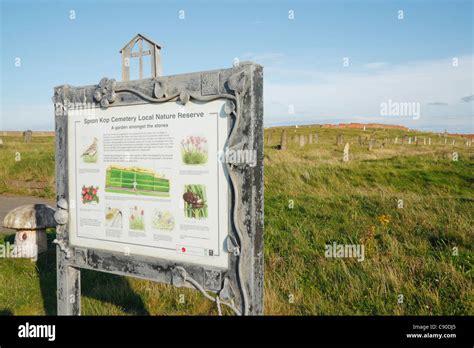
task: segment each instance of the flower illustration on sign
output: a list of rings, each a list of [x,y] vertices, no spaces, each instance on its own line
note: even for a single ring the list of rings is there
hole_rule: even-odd
[[[208,160],[208,150],[207,139],[203,137],[199,136],[191,136],[193,135],[187,137],[181,141],[182,153],[182,159],[184,164],[189,165],[199,165],[206,164]]]
[[[98,186],[89,186],[87,188],[84,184],[81,190],[82,202],[83,204],[94,203],[99,203],[99,198],[97,192],[99,190]]]
[[[129,228],[135,230],[145,230],[144,211],[144,210],[136,206],[130,209],[129,224]]]

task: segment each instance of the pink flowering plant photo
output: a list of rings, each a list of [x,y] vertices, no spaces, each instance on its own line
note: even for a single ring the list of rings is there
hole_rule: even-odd
[[[129,224],[129,228],[133,230],[145,230],[144,214],[144,210],[139,207],[136,206],[130,209]]]
[[[202,165],[207,163],[208,159],[208,148],[207,139],[203,137],[199,136],[194,136],[192,135],[187,137],[181,141],[181,150],[183,163],[187,165]]]

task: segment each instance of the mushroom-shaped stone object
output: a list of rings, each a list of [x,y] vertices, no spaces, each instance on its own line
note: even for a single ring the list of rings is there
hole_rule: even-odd
[[[3,223],[4,227],[16,230],[15,243],[12,256],[22,258],[36,258],[38,254],[47,250],[46,228],[56,227],[57,224],[54,219],[55,208],[42,204],[31,204],[18,207],[9,212],[5,217]]]

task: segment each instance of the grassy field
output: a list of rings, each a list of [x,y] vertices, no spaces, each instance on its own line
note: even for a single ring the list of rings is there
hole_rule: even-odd
[[[277,150],[282,129],[266,130],[265,141],[271,132],[271,140],[265,147],[265,314],[301,315],[474,315],[473,278],[474,150],[456,137],[456,146],[446,145],[438,135],[418,132],[408,134],[419,138],[431,137],[433,145],[386,144],[384,148],[379,147],[384,138],[402,137],[408,133],[396,130],[344,130],[301,127],[288,129],[289,147],[286,151]],[[107,315],[147,314],[162,315],[197,314],[218,314],[214,306],[196,291],[93,272],[82,272],[82,311],[84,315]],[[36,262],[10,259],[0,260],[0,314],[55,314],[55,250],[51,248]],[[53,182],[54,160],[53,139],[34,139],[34,146],[19,143],[7,138],[0,150],[0,192],[54,196]],[[342,244],[362,244],[365,248],[365,260],[360,262],[352,258],[325,258],[325,245],[335,242]],[[46,192],[11,189],[3,181],[6,176],[19,180],[47,180],[52,184]],[[290,139],[294,134],[319,134],[319,143],[301,147]],[[346,142],[350,142],[350,162],[343,162],[343,146],[335,146],[337,134],[343,134]],[[367,144],[359,145],[358,136],[377,138],[378,144],[369,152]],[[13,235],[0,235],[1,243],[13,242]],[[13,157],[18,148],[23,153],[21,162],[15,162]],[[458,162],[451,159],[455,150],[459,156]],[[397,206],[403,200],[403,209]]]
[[[31,195],[42,197],[55,198],[54,168],[55,154],[54,155],[55,139],[51,136],[41,136],[32,138],[32,143],[26,145],[23,141],[23,137],[8,136],[2,137],[3,145],[0,145],[0,194],[8,194]],[[33,182],[46,183],[45,189],[30,189],[26,187],[16,187],[7,181],[12,180],[24,182],[25,186],[29,183]]]

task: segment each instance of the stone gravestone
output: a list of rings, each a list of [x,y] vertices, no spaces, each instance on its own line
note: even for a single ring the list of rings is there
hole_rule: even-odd
[[[445,138],[444,141],[444,145],[447,145],[447,138]]]
[[[369,140],[368,150],[371,151],[372,151],[374,144],[375,146],[375,141],[372,139]]]
[[[272,135],[269,130],[267,137],[267,145],[270,145],[271,141],[271,137]]]
[[[397,144],[398,142],[398,137],[396,136],[394,140],[394,144]]]
[[[343,135],[338,135],[336,141],[336,145],[342,145],[344,141],[344,139]]]
[[[314,135],[314,143],[317,144],[319,140],[319,136],[316,132]]]
[[[423,138],[423,145],[426,145],[426,138]]]
[[[3,145],[3,139],[0,138],[0,146]]]
[[[305,145],[305,137],[302,133],[299,137],[299,146],[302,147]]]
[[[363,140],[361,136],[358,136],[358,141],[359,145],[363,145]]]
[[[343,160],[344,162],[348,162],[349,160],[349,143],[346,143],[344,147],[343,154]]]
[[[408,144],[411,144],[412,143],[412,139],[410,136],[408,139]]]
[[[23,132],[24,139],[24,143],[28,143],[27,144],[31,143],[32,139],[32,131],[30,130],[28,130]]]
[[[224,306],[237,315],[262,315],[263,309],[263,67],[253,63],[243,63],[231,68],[141,79],[117,81],[104,78],[98,83],[85,86],[62,85],[55,88],[53,98],[55,114],[57,210],[55,214],[57,254],[57,302],[59,315],[79,315],[81,306],[80,274],[82,269],[135,277],[182,287],[194,288],[217,306],[218,313]],[[161,47],[138,33],[123,50],[132,51],[135,44],[144,41],[156,49]],[[193,230],[206,238],[188,238]],[[153,65],[160,71],[156,61],[160,54],[155,54]]]
[[[428,145],[431,145],[431,138],[428,138]]]
[[[282,130],[280,142],[280,145],[279,149],[282,150],[286,150],[287,148],[287,134],[286,130]]]
[[[313,136],[314,135],[310,134],[308,136],[308,143],[309,145],[313,144]]]

